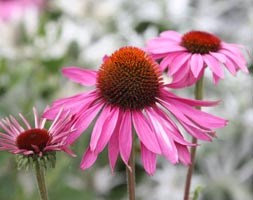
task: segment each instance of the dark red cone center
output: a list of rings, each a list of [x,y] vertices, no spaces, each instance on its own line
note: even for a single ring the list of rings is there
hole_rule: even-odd
[[[47,130],[43,129],[34,128],[34,129],[27,130],[20,134],[17,138],[16,143],[19,149],[34,150],[33,146],[37,146],[40,150],[43,150],[47,143],[49,139],[50,138]]]
[[[192,31],[183,35],[181,45],[185,47],[189,52],[193,53],[206,54],[210,52],[217,52],[220,48],[221,40],[216,36],[212,34],[206,32],[200,31]]]

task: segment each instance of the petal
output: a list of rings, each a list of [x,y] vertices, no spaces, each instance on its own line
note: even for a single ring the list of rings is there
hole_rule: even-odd
[[[89,168],[94,164],[96,160],[98,155],[94,152],[91,151],[90,148],[88,148],[83,156],[80,166],[81,169],[84,170]]]
[[[204,64],[202,56],[199,54],[193,54],[191,58],[190,67],[191,65],[191,70],[195,78],[197,78],[199,75],[202,69],[204,68]]]
[[[119,153],[119,148],[118,137],[119,129],[119,125],[117,125],[114,131],[114,132],[111,137],[108,144],[108,153],[109,161],[111,169],[111,170],[113,173],[116,163]],[[118,124],[120,124],[119,121]]]
[[[159,54],[154,54],[150,53],[151,57],[155,60],[158,60],[163,58],[167,56],[168,54],[167,53]],[[145,51],[148,53],[149,53],[147,50]]]
[[[226,50],[239,57],[244,58],[240,49],[241,48],[245,49],[245,47],[243,46],[239,47],[239,45],[227,43],[223,42],[222,45],[222,49]]]
[[[216,52],[210,52],[208,53],[219,61],[219,62],[224,63],[225,63],[227,59],[226,56],[220,53]]]
[[[166,129],[163,124],[167,122],[165,122],[161,120],[162,118],[158,116],[158,114],[153,110],[149,108],[150,109],[146,109],[147,115],[157,137],[162,153],[165,157],[168,160],[173,163],[173,164],[178,162],[178,153],[173,139],[166,133]]]
[[[159,116],[159,120],[162,125],[163,123],[163,125],[166,130],[166,132],[169,138],[170,136],[174,141],[183,145],[187,145],[192,146],[192,143],[188,142],[185,140],[180,132],[179,128],[177,126],[167,114],[164,113],[160,108],[156,107],[155,110]]]
[[[119,144],[120,154],[122,158],[126,165],[128,165],[128,161],[131,153],[132,147],[132,128],[131,115],[130,111],[126,111],[123,115],[119,132]]]
[[[187,75],[189,76],[185,76],[182,80],[175,82],[174,81],[171,83],[167,85],[167,86],[171,88],[178,89],[188,87],[192,85],[198,81],[199,80],[193,77],[195,76]]]
[[[191,56],[191,54],[187,52],[186,53],[182,53],[176,57],[175,58],[171,63],[170,69],[169,71],[169,75],[171,76],[177,72],[188,60]]]
[[[147,122],[147,120],[142,113],[142,112],[135,111],[133,112],[132,113],[133,123],[137,134],[141,142],[151,151],[155,153],[160,154],[161,152],[160,147],[154,132],[152,130],[150,126]]]
[[[181,38],[182,38],[181,34],[175,31],[165,31],[161,33],[160,36],[166,38],[167,38],[176,42],[180,42],[179,43],[181,42]]]
[[[224,78],[224,71],[219,62],[213,57],[207,54],[203,56],[204,60],[207,65],[211,70],[212,72],[222,79]]]
[[[208,129],[207,131],[203,130],[201,130],[185,123],[185,122],[182,121],[180,122],[184,129],[191,135],[196,138],[200,140],[206,141],[210,141],[212,140],[208,133],[207,134]]]
[[[111,111],[108,116],[104,123],[101,136],[100,137],[97,143],[97,145],[95,151],[98,153],[100,153],[104,148],[110,139],[112,135],[118,121],[118,117],[120,112],[119,108],[113,107],[115,108],[111,108]]]
[[[81,114],[75,117],[77,118],[76,120],[75,127],[78,129],[68,137],[67,142],[68,144],[72,144],[81,134],[82,132],[86,130],[99,111],[102,108],[103,104],[99,103],[96,104],[90,108],[85,110],[86,109],[81,110],[80,112]]]
[[[151,151],[147,149],[143,143],[141,143],[141,157],[142,163],[146,172],[150,175],[153,175],[155,173],[156,169],[156,154]]]
[[[169,91],[163,91],[162,94],[168,98],[171,98],[179,101],[193,107],[194,106],[208,107],[217,105],[217,104],[221,102],[219,101],[210,101],[196,100],[187,98],[183,98],[176,95]]]
[[[175,104],[174,103],[172,99],[171,98],[168,104],[168,101],[160,100],[161,105],[163,105],[168,111],[172,113],[181,124],[183,123],[187,124],[187,125],[195,128],[202,131],[206,131],[206,132],[210,131],[210,129],[206,129],[197,125],[190,120],[187,116],[185,116],[184,112]]]
[[[173,82],[172,80],[173,84],[175,82],[180,82],[185,79],[185,78],[189,76],[190,73],[192,73],[190,69],[189,59],[187,62],[183,64],[179,70],[173,75]],[[170,72],[168,70],[168,76],[170,76]]]
[[[180,54],[177,52],[176,53],[172,53],[166,56],[160,63],[161,71],[164,71],[171,63],[174,58]]]
[[[237,65],[232,61],[228,58],[226,61],[225,65],[224,63],[225,66],[231,74],[235,76],[237,71],[236,68]]]
[[[227,57],[235,63],[236,63],[236,64],[243,72],[248,73],[248,69],[246,65],[246,61],[245,58],[241,55],[235,54],[227,50],[220,50],[220,52],[227,56]]]
[[[48,119],[53,120],[56,116],[58,113],[60,109],[64,108],[65,110],[69,110],[72,114],[76,114],[77,113],[82,109],[84,109],[84,107],[89,107],[91,102],[92,102],[97,98],[97,94],[94,90],[90,92],[78,94],[70,97],[60,99],[53,102],[52,106],[43,113],[43,117]]]
[[[62,71],[63,75],[72,80],[75,82],[80,83],[80,84],[89,86],[97,84],[96,83],[96,78],[97,72],[93,70],[88,70],[76,67],[65,67],[67,68],[63,68]]]
[[[166,38],[157,37],[152,39],[151,39],[147,41],[146,50],[148,51],[152,49],[161,48],[168,46],[172,44],[171,41]]]
[[[203,111],[198,110],[178,101],[172,100],[171,99],[170,103],[177,107],[183,114],[193,121],[198,125],[202,127],[210,129],[215,128],[219,128],[223,127],[227,125],[227,120],[225,120],[223,119],[210,114]]]
[[[214,73],[212,73],[213,75],[213,81],[214,85],[217,85],[220,80],[220,77],[218,76]]]
[[[91,151],[94,151],[97,145],[98,141],[99,140],[102,133],[103,133],[102,131],[104,124],[106,120],[109,116],[110,112],[110,106],[104,106],[106,107],[102,110],[100,115],[97,120],[95,124],[91,135],[90,146]]]
[[[179,157],[180,163],[181,161],[184,165],[188,165],[191,164],[191,160],[190,153],[187,147],[183,145],[179,144],[176,143],[177,150],[178,150]]]
[[[174,52],[183,52],[187,50],[183,47],[179,45],[170,45],[172,44],[168,45],[162,46],[158,48],[154,47],[153,49],[153,47],[149,47],[148,50],[150,52],[153,54],[171,53]]]

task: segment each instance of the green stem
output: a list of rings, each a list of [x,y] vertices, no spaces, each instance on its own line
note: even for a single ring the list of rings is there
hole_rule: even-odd
[[[189,200],[190,189],[191,185],[192,173],[193,175],[195,161],[196,151],[197,146],[192,146],[191,149],[190,154],[191,152],[191,164],[190,164],[188,169],[187,174],[185,185],[184,196],[184,200]],[[204,79],[202,75],[202,78],[196,83],[195,88],[194,95],[195,93],[195,99],[200,100],[204,99],[203,98],[203,85]],[[192,142],[193,144],[197,144],[197,139],[194,137],[192,137]],[[201,110],[201,107],[197,106],[196,109]]]
[[[44,169],[43,169],[38,161],[35,161],[35,170],[37,182],[40,195],[41,200],[48,200],[47,190],[45,182]]]
[[[130,167],[126,167],[127,177],[127,182],[128,190],[129,200],[135,200],[135,156],[134,147],[132,147],[131,153],[128,164],[129,166]]]

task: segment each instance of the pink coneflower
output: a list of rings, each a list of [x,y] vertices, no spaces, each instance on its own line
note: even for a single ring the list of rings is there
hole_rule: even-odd
[[[231,74],[235,75],[238,70],[242,70],[243,72],[248,73],[248,70],[246,66],[246,61],[240,49],[241,45],[226,43],[222,41],[215,35],[201,31],[191,31],[183,35],[180,34],[174,31],[166,31],[161,33],[159,37],[154,38],[148,41],[146,49],[154,58],[160,60],[160,66],[162,71],[168,69],[168,75],[173,77],[173,80],[169,87],[177,88],[189,86],[193,84],[203,76],[204,69],[208,67],[211,71],[213,75],[213,80],[216,85],[220,79],[224,79],[224,72],[223,67],[224,65]]]
[[[86,169],[93,165],[99,154],[108,145],[109,160],[111,168],[113,171],[119,154],[127,166],[132,147],[132,143],[135,133],[139,137],[141,152],[141,158],[145,169],[148,174],[154,174],[156,167],[156,159],[157,155],[162,155],[168,160],[173,163],[181,162],[186,165],[190,163],[190,157],[187,146],[192,145],[185,140],[176,122],[179,122],[186,131],[199,139],[206,140],[210,140],[214,133],[213,129],[222,127],[226,125],[226,120],[211,115],[201,111],[196,110],[193,106],[213,106],[218,102],[210,102],[193,100],[181,98],[170,92],[163,84],[160,70],[158,64],[148,55],[143,51],[134,47],[124,47],[105,58],[99,71],[88,70],[75,67],[68,67],[63,69],[63,74],[70,79],[83,85],[93,86],[97,87],[91,91],[55,101],[50,109],[45,113],[45,117],[53,118],[61,107],[68,109],[75,115],[77,131],[68,138],[69,144],[73,143],[90,124],[97,117],[92,133],[89,147],[86,151],[81,162],[81,168]],[[175,117],[168,116],[168,112]]]
[[[72,117],[69,112],[64,112],[60,109],[51,125],[49,129],[45,129],[46,119],[44,118],[40,118],[37,113],[36,109],[34,107],[34,125],[33,127],[21,113],[19,115],[24,125],[22,125],[12,116],[5,118],[0,121],[0,126],[4,132],[0,132],[0,150],[8,151],[14,154],[18,154],[28,156],[42,157],[46,154],[51,152],[60,151],[64,151],[70,155],[74,156],[71,150],[70,150],[66,141],[67,137],[68,136],[75,131],[75,130],[72,124]]]
[[[22,16],[27,10],[28,9],[38,9],[42,7],[45,1],[46,0],[0,0],[0,18],[5,21],[7,21],[13,18],[18,18]]]

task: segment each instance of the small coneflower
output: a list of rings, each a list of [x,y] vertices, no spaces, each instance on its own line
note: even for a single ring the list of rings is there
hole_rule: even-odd
[[[0,127],[3,129],[0,132],[0,151],[7,151],[11,153],[19,155],[18,158],[18,168],[23,167],[24,163],[26,166],[24,167],[29,167],[28,165],[38,161],[43,162],[44,166],[48,165],[54,166],[55,158],[55,151],[63,151],[73,156],[74,155],[68,146],[69,146],[66,141],[67,137],[75,131],[72,121],[72,115],[68,112],[63,112],[63,109],[60,109],[51,125],[48,130],[45,128],[46,120],[45,118],[40,118],[37,113],[36,108],[33,109],[34,115],[34,126],[32,126],[22,114],[19,114],[23,125],[16,119],[12,116],[4,118],[0,122]]]
[[[231,74],[235,75],[238,70],[242,70],[243,72],[248,73],[245,57],[243,55],[241,51],[242,46],[235,44],[226,43],[216,36],[210,33],[201,31],[191,31],[183,35],[174,31],[165,31],[160,34],[160,36],[149,40],[146,47],[147,52],[151,54],[154,59],[160,60],[160,66],[162,71],[168,70],[168,75],[174,77],[169,87],[177,88],[189,86],[197,82],[201,78],[206,67],[210,69],[213,75],[213,80],[216,85],[220,79],[224,79],[224,72],[223,65]]]
[[[63,74],[70,79],[80,84],[95,87],[92,91],[83,93],[70,97],[58,100],[54,102],[49,110],[43,115],[48,118],[53,118],[60,108],[64,107],[74,114],[76,118],[76,125],[77,131],[67,138],[69,143],[73,143],[90,124],[97,117],[91,136],[90,144],[85,153],[81,162],[81,168],[86,169],[93,165],[99,155],[107,145],[111,169],[113,170],[119,155],[127,166],[132,148],[133,144],[134,132],[138,137],[140,142],[141,154],[141,159],[145,169],[148,174],[154,174],[156,167],[156,159],[157,155],[161,155],[174,164],[180,162],[187,165],[191,162],[188,147],[191,143],[187,142],[183,136],[177,122],[190,134],[199,139],[206,140],[211,140],[215,129],[225,126],[227,121],[223,119],[195,109],[194,106],[213,106],[218,102],[212,102],[192,100],[178,97],[168,90],[163,84],[160,70],[158,64],[148,55],[141,49],[134,47],[122,47],[110,56],[105,57],[103,63],[98,71],[82,69],[75,67],[67,67],[62,70]],[[168,115],[168,111],[172,116]]]
[[[34,126],[31,125],[25,117],[21,114],[19,114],[21,120],[19,121],[12,116],[4,118],[0,122],[0,127],[2,131],[0,129],[0,151],[9,151],[9,152],[17,155],[17,161],[18,169],[24,168],[29,169],[34,168],[41,200],[48,200],[47,188],[45,182],[44,171],[49,167],[55,167],[56,157],[56,151],[63,151],[72,156],[75,156],[71,150],[69,149],[69,145],[66,140],[68,136],[72,134],[75,130],[73,117],[70,112],[66,112],[61,108],[56,115],[53,121],[48,129],[46,127],[47,119],[39,116],[36,109],[34,107],[33,111],[34,115]]]

